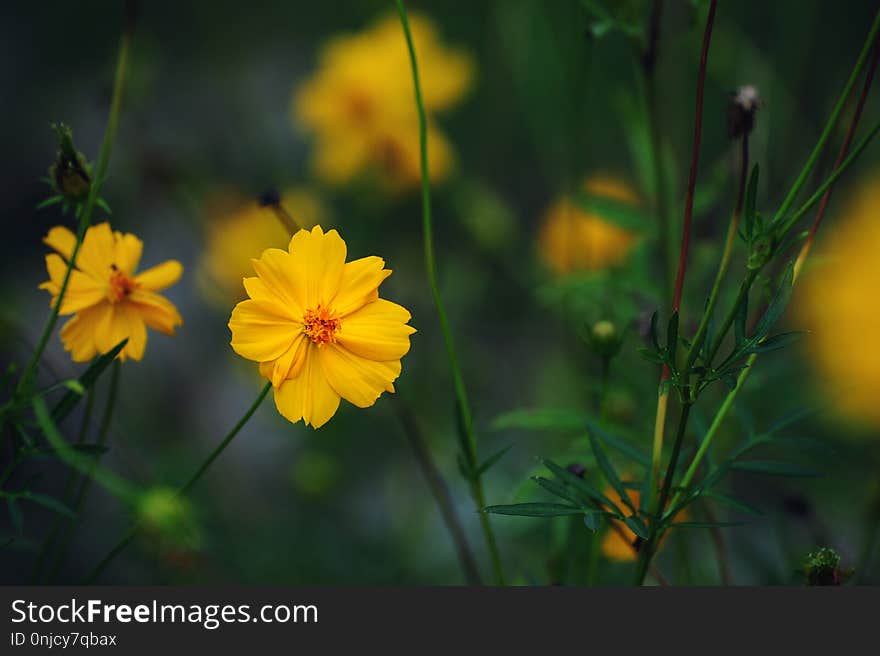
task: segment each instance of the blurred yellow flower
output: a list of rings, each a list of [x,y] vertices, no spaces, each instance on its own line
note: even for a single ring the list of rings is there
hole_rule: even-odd
[[[271,208],[261,207],[255,199],[248,199],[235,192],[221,191],[213,194],[206,203],[207,229],[207,242],[205,251],[199,264],[198,277],[199,288],[211,299],[228,306],[229,301],[241,300],[244,296],[241,280],[252,272],[251,258],[271,247],[285,247],[291,238],[288,231],[281,223]],[[321,200],[309,190],[304,188],[295,188],[283,192],[281,200],[282,206],[304,225],[310,227],[324,220],[326,212]]]
[[[811,331],[805,342],[825,389],[831,393],[832,407],[847,417],[869,425],[880,426],[880,307],[876,299],[880,290],[880,178],[875,178],[859,185],[845,203],[839,222],[828,226],[828,240],[820,251],[817,265],[803,276],[803,285],[796,297],[795,307],[803,327]]]
[[[404,307],[378,297],[378,286],[391,274],[380,257],[372,256],[346,262],[347,247],[335,229],[325,233],[319,225],[310,231],[301,230],[294,235],[287,250],[267,249],[259,259],[251,260],[257,276],[243,279],[249,298],[234,307],[229,323],[232,349],[242,357],[260,363],[260,373],[273,383],[276,408],[285,418],[294,423],[301,419],[315,428],[322,426],[334,415],[342,397],[361,408],[371,406],[384,391],[394,392],[393,382],[401,372],[400,360],[410,349],[410,336],[416,330],[407,324],[412,316]]]
[[[541,221],[538,238],[539,246],[544,260],[555,273],[564,274],[580,271],[595,271],[622,263],[638,239],[635,233],[612,223],[595,213],[584,211],[567,198],[562,198],[553,203],[546,211]],[[596,177],[586,181],[583,187],[586,192],[595,196],[631,205],[638,204],[638,195],[625,183],[610,178]]]
[[[61,337],[65,348],[76,362],[82,362],[109,351],[127,337],[129,341],[119,355],[121,361],[129,357],[139,361],[143,356],[147,339],[146,326],[172,336],[175,328],[183,322],[175,306],[157,292],[174,284],[182,275],[182,266],[178,261],[170,260],[139,273],[135,273],[141,256],[143,244],[136,236],[113,231],[107,222],[90,227],[86,232],[60,308],[60,315],[75,314],[61,329]],[[76,238],[73,232],[59,225],[49,231],[43,242],[58,252],[46,255],[46,264],[50,280],[38,286],[52,293],[52,304],[56,303]]]
[[[637,536],[626,524],[618,520],[610,520],[611,528],[604,534],[601,545],[601,549],[604,556],[611,560],[620,561],[635,561],[637,557],[635,546],[637,542]],[[640,502],[640,491],[628,489],[627,495],[632,505],[638,509]],[[615,491],[610,487],[604,490],[604,494],[611,500],[615,500]],[[677,518],[683,520],[687,518],[687,510],[675,514]],[[619,510],[625,514],[628,508],[620,501],[618,501]]]
[[[314,135],[316,148],[312,163],[316,176],[331,184],[343,184],[368,171],[376,173],[384,184],[394,190],[416,186],[420,179],[418,123],[407,46],[399,21],[395,16],[388,16],[361,32],[333,38],[321,50],[317,72],[297,89],[293,101],[293,118]],[[463,51],[444,47],[431,21],[421,16],[410,16],[410,24],[419,62],[424,107],[429,117],[429,165],[432,181],[441,181],[448,175],[453,163],[452,148],[433,121],[433,115],[453,107],[469,89],[473,76],[473,62]]]

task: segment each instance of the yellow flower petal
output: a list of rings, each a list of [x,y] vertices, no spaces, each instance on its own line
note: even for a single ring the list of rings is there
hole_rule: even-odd
[[[394,392],[393,382],[399,376],[401,369],[400,361],[384,362],[377,362],[360,357],[338,346],[330,345],[319,350],[320,358],[324,374],[332,387],[344,398],[360,408],[370,407],[384,391]]]
[[[293,342],[284,354],[275,361],[272,367],[271,374],[271,380],[274,387],[278,388],[286,379],[298,376],[305,361],[307,352],[310,347],[310,341],[302,332]]]
[[[231,345],[234,351],[243,357],[259,362],[271,361],[281,357],[290,347],[296,338],[302,335],[302,326],[293,321],[290,317],[278,314],[279,304],[250,299],[241,302],[234,308],[228,325],[232,333]]]
[[[115,244],[115,253],[113,259],[114,263],[118,269],[129,275],[133,274],[137,267],[141,257],[143,246],[142,241],[134,235],[129,233],[114,232]]]
[[[414,328],[405,324],[411,317],[410,313],[401,306],[385,299],[377,299],[346,317],[342,325],[342,329],[336,335],[337,342],[354,354],[371,360],[380,361],[400,360],[410,349],[410,335],[416,332]]]
[[[64,315],[73,313],[106,300],[106,288],[98,283],[94,278],[74,269],[71,273],[59,313]],[[67,264],[60,255],[52,253],[46,256],[46,265],[50,280],[41,284],[39,288],[48,290],[53,295],[53,305],[60,291],[67,268]]]
[[[281,308],[293,319],[302,317],[306,300],[306,291],[304,278],[296,267],[295,263],[288,252],[272,248],[264,251],[259,259],[252,260],[253,268],[264,285],[275,298],[280,312]]]
[[[326,307],[337,293],[345,264],[347,246],[335,229],[324,233],[320,225],[316,225],[311,231],[301,230],[291,239],[289,248],[292,276],[298,281],[302,280],[305,284],[304,308],[314,308],[320,305]]]
[[[170,260],[151,268],[145,270],[135,276],[133,279],[145,289],[151,291],[158,291],[166,288],[176,283],[182,275],[183,269],[181,263],[175,260]]]
[[[93,336],[96,323],[94,318],[97,314],[92,307],[77,314],[67,321],[62,328],[60,335],[66,351],[71,352],[71,357],[74,362],[87,362],[97,355],[97,350]]]
[[[280,387],[275,389],[274,395],[276,406],[280,414],[290,421],[295,423],[301,419],[308,425],[312,425],[316,429],[323,425],[335,414],[340,402],[340,395],[332,388],[324,374],[318,356],[316,347],[309,346],[301,372],[296,378],[286,380]]]
[[[393,272],[384,268],[384,259],[374,256],[370,256],[352,261],[345,264],[339,286],[339,290],[331,303],[335,311],[342,317],[362,307],[378,297],[378,286]]]
[[[100,279],[104,279],[110,274],[116,253],[116,242],[109,224],[105,222],[90,227],[86,233],[77,256],[76,267]]]
[[[129,294],[127,302],[133,305],[147,326],[168,335],[173,335],[176,327],[182,325],[183,321],[175,306],[164,297],[149,291],[138,289]]]

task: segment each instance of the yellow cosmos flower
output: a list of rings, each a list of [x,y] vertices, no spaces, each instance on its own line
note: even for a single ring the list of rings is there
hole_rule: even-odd
[[[406,308],[378,297],[378,286],[391,274],[380,257],[372,256],[346,262],[347,246],[335,229],[324,233],[319,225],[310,230],[299,230],[290,241],[288,250],[268,249],[252,263],[257,276],[243,279],[249,298],[234,307],[229,323],[232,349],[243,357],[260,363],[260,373],[272,382],[276,407],[285,418],[294,423],[301,419],[315,428],[322,426],[334,415],[342,397],[358,407],[370,407],[384,391],[394,392],[394,382],[401,372],[400,360],[410,349],[410,336],[416,330],[407,324],[411,317]]]
[[[240,300],[244,297],[241,280],[252,272],[250,263],[252,255],[273,247],[285,248],[290,239],[289,233],[276,216],[271,208],[261,207],[255,199],[248,199],[235,192],[223,191],[212,195],[206,203],[207,227],[207,240],[205,252],[199,264],[198,277],[199,287],[207,297],[228,307],[228,303]],[[327,213],[320,199],[308,189],[295,188],[283,192],[281,202],[282,206],[304,225],[310,227],[322,221]]]
[[[801,323],[811,333],[804,341],[826,391],[831,395],[832,407],[845,416],[867,425],[880,426],[880,341],[880,305],[876,300],[880,286],[880,178],[875,178],[858,186],[844,204],[840,222],[828,226],[828,238],[815,259],[816,266],[802,276],[803,284],[797,295],[794,305]]]
[[[118,357],[123,359],[141,360],[145,349],[148,327],[172,336],[176,327],[183,322],[175,306],[157,292],[174,284],[182,275],[182,265],[177,261],[171,260],[136,274],[143,246],[142,241],[132,234],[116,232],[106,222],[90,227],[86,232],[60,308],[60,315],[75,314],[61,329],[61,340],[76,362],[88,361],[96,355],[106,353],[125,338],[129,340]],[[67,265],[76,241],[75,234],[65,227],[58,226],[51,229],[43,241],[57,252],[46,256],[46,264],[50,280],[38,286],[52,293],[52,305],[56,303]]]
[[[293,118],[316,136],[313,170],[319,178],[331,184],[346,183],[368,171],[376,172],[388,187],[400,189],[416,186],[420,180],[418,119],[414,102],[408,51],[399,20],[390,15],[362,32],[334,38],[320,51],[318,71],[298,89],[293,99]],[[470,87],[473,76],[472,60],[462,52],[444,47],[430,21],[422,16],[411,16],[410,25],[419,60],[424,106],[428,114],[429,166],[433,181],[440,181],[448,175],[453,163],[452,149],[432,120],[433,115],[454,106]]]
[[[539,245],[544,260],[555,273],[564,274],[580,271],[595,271],[623,263],[637,240],[636,234],[604,219],[598,214],[582,210],[567,198],[562,198],[551,205],[546,211],[542,219],[538,237]],[[584,189],[589,194],[623,203],[634,205],[638,204],[638,196],[629,186],[622,182],[607,178],[593,178],[585,182]]]

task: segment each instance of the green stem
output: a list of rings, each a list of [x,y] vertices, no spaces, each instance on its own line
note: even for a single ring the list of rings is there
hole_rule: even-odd
[[[396,0],[396,5],[406,40],[410,58],[419,124],[422,211],[425,264],[433,301],[437,312],[444,340],[465,439],[465,457],[472,472],[476,472],[478,465],[477,444],[473,424],[473,418],[447,315],[437,279],[437,268],[434,248],[427,149],[427,120],[422,97],[417,59],[405,6],[403,0]],[[487,514],[480,512],[479,516],[490,556],[497,585],[504,585],[504,577],[499,554],[493,531]],[[485,506],[485,499],[480,475],[473,473],[470,481],[473,495],[479,511]]]
[[[737,383],[733,390],[730,390],[721,405],[679,485],[680,489],[673,498],[670,504],[670,508],[675,508],[681,500],[682,491],[690,486],[702,460],[705,456],[721,424],[735,401],[759,354],[755,353],[748,358],[745,368],[740,373],[737,379]]]
[[[806,182],[809,175],[816,164],[826,143],[830,137],[847,100],[866,62],[873,44],[880,30],[880,10],[875,15],[871,28],[854,67],[846,83],[844,88],[834,106],[821,134],[819,139],[796,180],[773,219],[773,224],[782,219],[790,208],[799,192]]]
[[[249,420],[259,407],[272,388],[272,383],[267,382],[255,400],[245,413],[209,455],[197,470],[177,492],[177,496],[182,496],[189,492],[200,479],[215,460],[220,456]],[[83,583],[87,585],[95,581],[115,557],[120,553],[132,542],[140,527],[139,521],[133,525],[122,539],[110,550],[94,569]]]
[[[819,187],[815,192],[783,225],[779,234],[782,236],[786,235],[811,208],[814,204],[818,202],[835,183],[840,176],[858,157],[880,130],[880,123],[878,123],[862,138],[852,151],[843,161]]]
[[[672,451],[663,482],[660,494],[653,511],[654,518],[660,518],[664,508],[666,508],[686,431],[690,410],[692,406],[692,402],[686,401],[682,405]],[[651,563],[653,557],[657,550],[662,532],[658,526],[659,521],[655,520],[651,522],[649,537],[640,551],[636,577],[636,585],[642,585]]]
[[[689,371],[697,358],[708,330],[709,323],[713,314],[719,298],[722,283],[730,262],[734,242],[736,241],[738,228],[743,206],[746,180],[748,173],[748,136],[746,132],[741,139],[741,162],[740,173],[737,190],[737,200],[735,209],[731,217],[723,248],[722,257],[717,270],[712,289],[698,328],[686,357],[684,371]]]
[[[76,521],[79,517],[91,487],[93,480],[92,475],[84,475],[73,506],[75,518],[66,520],[65,532],[56,550],[55,556],[44,581],[48,582],[54,579],[63,563],[67,548],[75,530]],[[98,434],[95,444],[99,447],[103,447],[106,443],[118,392],[120,369],[120,360],[114,360],[107,399]],[[95,467],[100,459],[100,454],[95,454]]]
[[[79,220],[75,242],[58,295],[35,349],[16,388],[15,395],[20,398],[30,387],[35,376],[37,367],[59,318],[59,313],[85,233],[90,224],[106,175],[120,115],[134,29],[134,21],[129,17],[122,34],[115,72],[113,92],[109,114],[97,163],[95,175],[90,186],[87,198],[79,213]]]

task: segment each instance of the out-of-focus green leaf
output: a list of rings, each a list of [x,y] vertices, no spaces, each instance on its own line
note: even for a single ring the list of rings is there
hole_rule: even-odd
[[[534,430],[548,430],[572,432],[582,430],[586,417],[581,413],[565,409],[540,408],[536,409],[518,409],[499,416],[493,421],[491,426],[493,430],[519,429]]]

